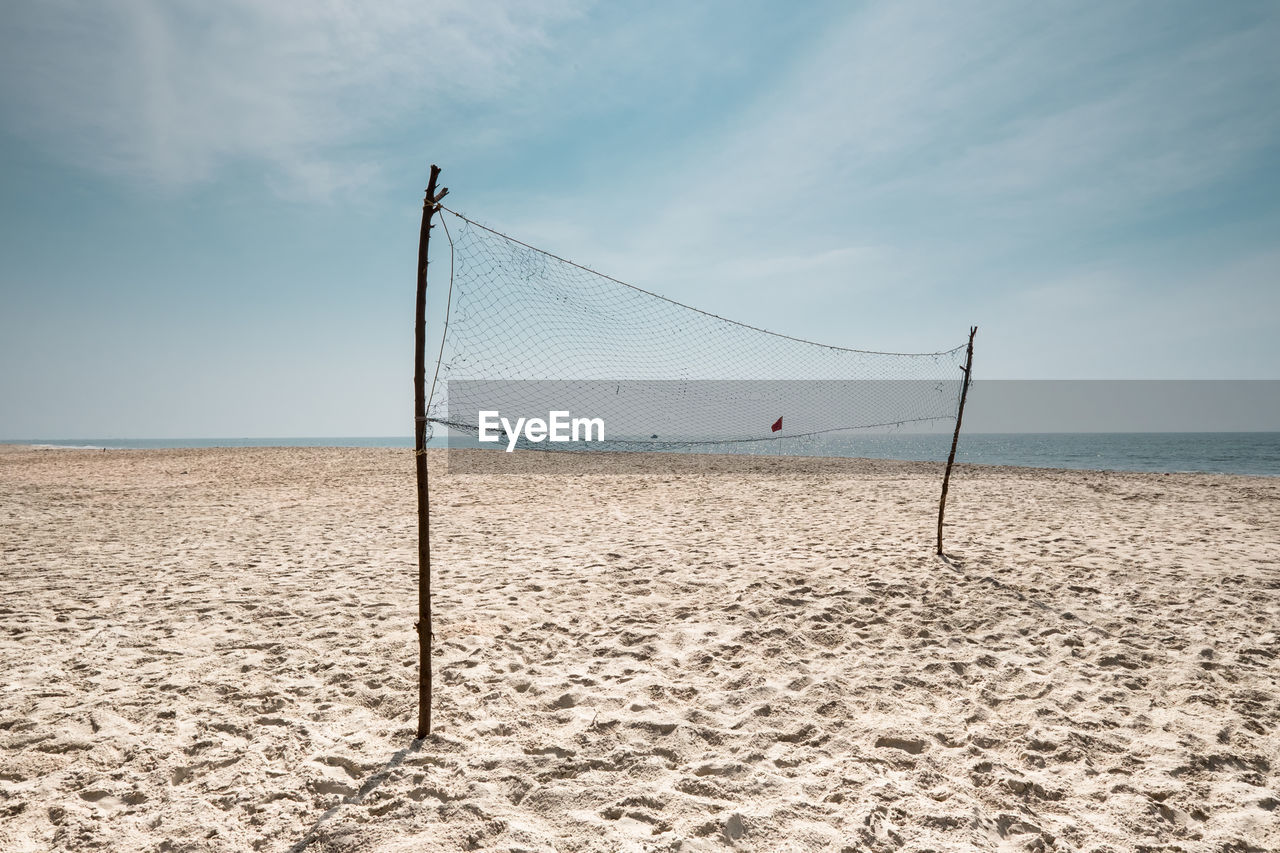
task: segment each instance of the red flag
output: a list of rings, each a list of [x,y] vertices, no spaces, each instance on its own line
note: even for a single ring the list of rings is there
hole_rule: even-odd
[[[776,432],[781,431],[783,419],[779,417],[776,422],[773,423],[771,429],[772,432]]]

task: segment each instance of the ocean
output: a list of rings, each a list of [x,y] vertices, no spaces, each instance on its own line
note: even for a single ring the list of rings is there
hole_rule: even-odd
[[[1162,472],[1196,472],[1280,477],[1280,432],[1232,432],[1224,433],[1062,433],[962,434],[957,452],[957,462],[1044,468]],[[765,455],[821,455],[931,461],[945,460],[952,436],[939,433],[889,433],[885,434],[852,434],[815,440],[784,438],[747,445],[745,451]],[[290,447],[334,446],[339,447],[412,447],[411,437],[295,437],[281,438],[104,439],[32,440],[10,442],[45,446],[126,449],[283,446]],[[443,438],[431,440],[430,446],[445,447]]]

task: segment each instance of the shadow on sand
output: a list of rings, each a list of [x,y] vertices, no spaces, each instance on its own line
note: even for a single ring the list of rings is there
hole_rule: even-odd
[[[409,746],[395,752],[385,765],[365,781],[356,793],[346,796],[337,804],[326,810],[313,824],[302,839],[290,848],[288,853],[302,853],[318,839],[318,834],[324,824],[334,817],[342,806],[362,803],[365,798],[385,782],[393,770],[404,762],[411,755],[419,751],[426,739],[414,739]]]

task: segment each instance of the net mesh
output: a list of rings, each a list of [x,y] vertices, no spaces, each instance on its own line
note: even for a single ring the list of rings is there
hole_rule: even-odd
[[[667,450],[721,451],[784,438],[808,439],[811,452],[822,454],[825,437],[856,431],[943,424],[954,419],[963,376],[965,345],[933,353],[888,353],[823,345],[731,321],[617,280],[498,233],[443,207],[440,212],[452,251],[447,319],[428,408],[428,423],[449,428],[450,434],[477,434],[480,406],[501,406],[525,414],[554,408],[588,416],[608,413],[609,441],[537,446],[543,449]]]

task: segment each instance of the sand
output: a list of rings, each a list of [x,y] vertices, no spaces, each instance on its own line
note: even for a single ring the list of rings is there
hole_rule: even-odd
[[[629,476],[449,473],[434,454],[436,733],[416,743],[416,527],[411,454],[405,450],[284,448],[90,452],[5,448],[0,470],[0,850],[223,851],[882,851],[901,850],[1256,851],[1280,849],[1280,665],[1280,479],[958,467],[948,508],[949,563],[932,556],[938,465],[834,460],[703,461]]]

